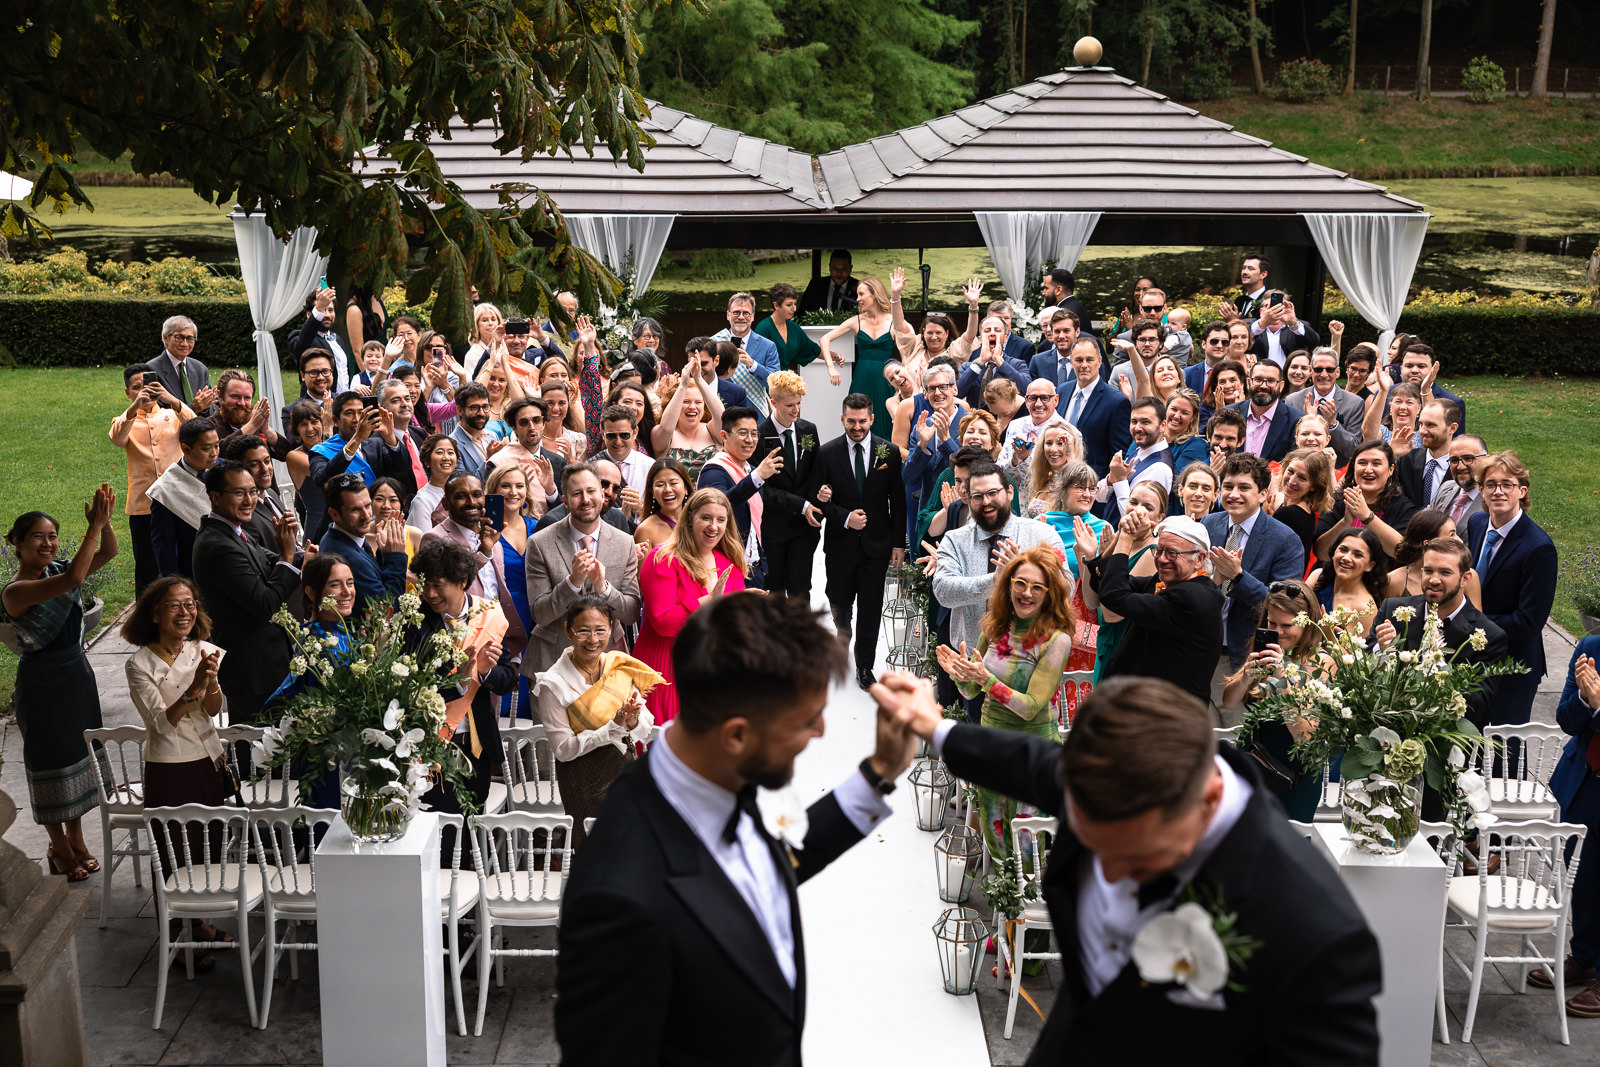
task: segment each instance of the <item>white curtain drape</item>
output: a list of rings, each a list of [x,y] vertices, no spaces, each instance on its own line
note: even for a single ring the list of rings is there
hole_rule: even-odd
[[[1024,303],[1033,288],[1043,263],[1050,262],[1070,270],[1074,269],[1100,217],[1100,212],[973,212],[1003,286],[1013,302]]]
[[[1360,213],[1326,214],[1302,213],[1321,257],[1342,293],[1366,321],[1379,328],[1378,352],[1386,352],[1397,327],[1431,216],[1421,213],[1366,214]]]
[[[646,291],[663,252],[676,215],[568,214],[566,218],[575,243],[601,260],[612,272],[625,281],[630,258],[634,275],[632,279],[632,294],[635,299]]]
[[[287,242],[277,239],[270,230],[263,215],[236,212],[230,216],[234,224],[240,263],[253,323],[260,395],[270,401],[272,427],[282,433],[281,412],[284,402],[278,350],[272,331],[302,314],[305,300],[326,270],[327,258],[316,253],[316,229],[298,228]]]

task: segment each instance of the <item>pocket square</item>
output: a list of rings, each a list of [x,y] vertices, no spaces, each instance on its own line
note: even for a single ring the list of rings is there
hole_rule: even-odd
[[[1180,987],[1169,991],[1166,995],[1168,1000],[1176,1005],[1182,1007],[1213,1011],[1226,1011],[1226,1006],[1221,991],[1204,998],[1198,996],[1186,988]]]

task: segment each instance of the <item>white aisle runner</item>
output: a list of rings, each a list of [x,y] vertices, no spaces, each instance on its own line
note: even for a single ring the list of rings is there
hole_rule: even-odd
[[[881,827],[800,889],[806,947],[808,999],[803,1051],[805,1063],[818,1067],[864,1064],[915,1064],[919,1067],[986,1067],[990,1060],[975,996],[954,997],[944,992],[931,927],[945,905],[939,900],[935,885],[933,846],[937,834],[916,829],[908,784],[903,776],[889,800],[896,812]],[[834,691],[826,712],[826,731],[797,761],[795,784],[808,803],[843,781],[874,748],[875,704],[855,684],[853,678]],[[825,610],[822,556],[818,549],[813,602]],[[888,650],[879,642],[879,669]]]

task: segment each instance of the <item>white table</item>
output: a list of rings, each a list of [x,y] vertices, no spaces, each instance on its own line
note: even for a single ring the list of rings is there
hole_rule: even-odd
[[[446,1062],[442,928],[439,881],[439,821],[436,813],[418,813],[401,839],[389,844],[356,846],[343,819],[335,821],[317,849],[317,927],[323,1061],[327,1067],[357,1067],[383,1063],[387,1067],[442,1067]]]
[[[1383,992],[1376,1000],[1380,1033],[1380,1063],[1386,1067],[1416,1067],[1430,1063],[1435,1015],[1435,995],[1442,945],[1448,871],[1424,838],[1416,837],[1404,852],[1393,856],[1379,856],[1360,851],[1344,839],[1345,829],[1338,823],[1316,823],[1313,841],[1332,861],[1357,902],[1379,942],[1382,959]]]

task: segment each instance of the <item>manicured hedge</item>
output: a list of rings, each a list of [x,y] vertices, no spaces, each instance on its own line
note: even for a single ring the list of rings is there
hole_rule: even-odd
[[[199,337],[194,356],[211,367],[254,367],[256,360],[249,306],[246,300],[188,297],[0,295],[0,340],[15,361],[22,366],[121,366],[153,357],[161,351],[161,323],[172,314],[183,314],[195,321]],[[281,357],[287,361],[290,325],[275,332]]]
[[[1400,331],[1418,335],[1438,353],[1444,377],[1483,375],[1600,377],[1600,312],[1577,308],[1468,305],[1456,307],[1434,306],[1407,308],[1399,322]],[[1353,344],[1363,341],[1376,342],[1378,332],[1350,308],[1328,307],[1324,319],[1338,319],[1346,324],[1343,349],[1347,353]]]

